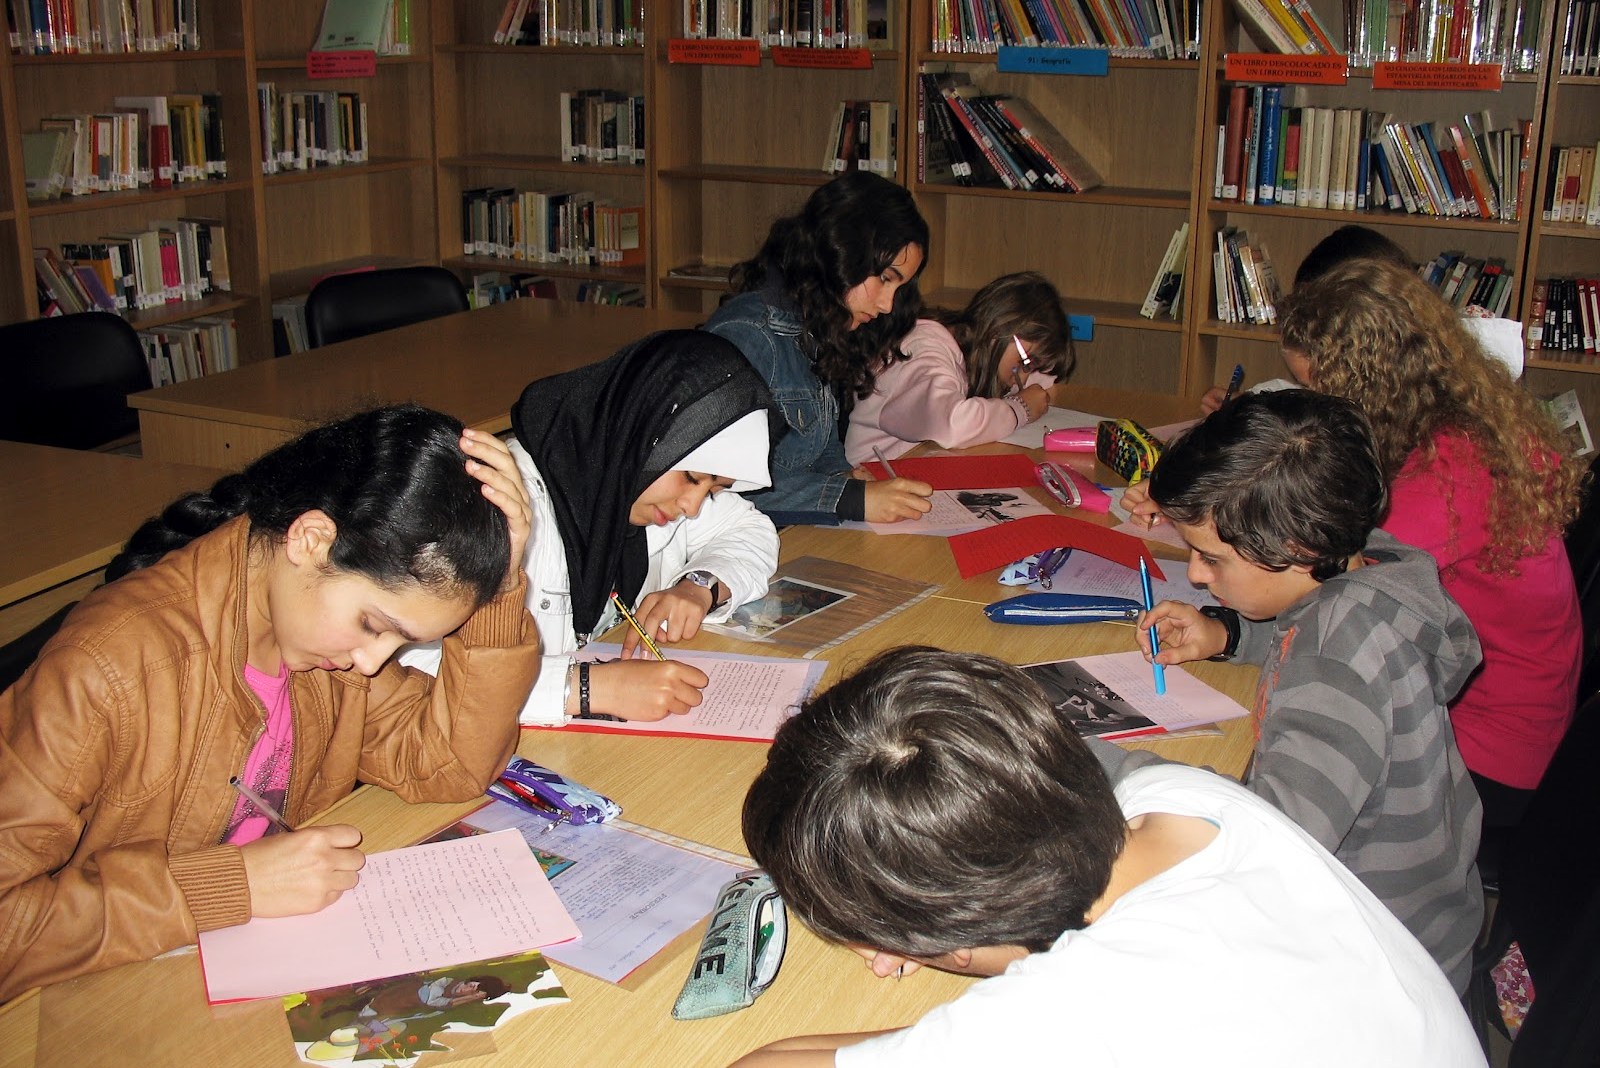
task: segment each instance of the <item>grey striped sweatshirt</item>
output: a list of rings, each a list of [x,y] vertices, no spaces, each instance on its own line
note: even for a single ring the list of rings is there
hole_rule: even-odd
[[[1273,621],[1243,620],[1237,659],[1263,664],[1255,711],[1259,734],[1245,785],[1284,811],[1347,866],[1427,948],[1459,993],[1466,989],[1472,949],[1483,915],[1482,891],[1475,865],[1482,809],[1450,728],[1446,706],[1481,662],[1480,642],[1460,607],[1441,588],[1433,557],[1374,530],[1364,552],[1370,564],[1329,580]]]

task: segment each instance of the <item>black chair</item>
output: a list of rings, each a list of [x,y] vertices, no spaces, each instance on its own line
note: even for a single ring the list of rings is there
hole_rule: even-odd
[[[1575,581],[1583,620],[1583,646],[1580,663],[1580,701],[1600,690],[1600,637],[1600,491],[1595,486],[1600,480],[1600,456],[1589,468],[1589,482],[1579,514],[1566,531],[1565,542]]]
[[[452,273],[440,267],[422,266],[338,274],[322,279],[310,292],[304,309],[309,343],[314,348],[468,310],[468,299],[464,287]]]
[[[0,439],[89,450],[132,435],[138,431],[137,413],[126,404],[127,394],[152,387],[148,367],[137,334],[124,319],[102,311],[27,321],[0,328],[0,354],[8,387],[0,391]]]
[[[1600,851],[1593,849],[1593,829],[1600,814],[1600,776],[1594,771],[1600,758],[1600,694],[1584,700],[1508,845],[1500,879],[1499,902],[1486,948],[1476,955],[1470,1004],[1479,1023],[1496,1015],[1489,969],[1513,939],[1520,945],[1535,990],[1534,1002],[1514,1043],[1508,1064],[1512,1068],[1593,1068],[1600,1059],[1600,935]]]
[[[62,623],[77,602],[73,602],[64,606],[22,635],[0,647],[0,693],[17,681],[37,657],[43,646],[59,629]]]

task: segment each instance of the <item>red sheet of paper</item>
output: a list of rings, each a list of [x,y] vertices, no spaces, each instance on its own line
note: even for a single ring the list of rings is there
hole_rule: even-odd
[[[1001,567],[1035,553],[1051,548],[1070,547],[1137,569],[1140,559],[1145,560],[1153,577],[1164,579],[1163,572],[1141,539],[1101,526],[1066,516],[1051,515],[1028,517],[994,525],[979,531],[950,537],[949,544],[963,579]]]
[[[902,458],[891,461],[896,476],[928,482],[934,490],[1015,488],[1036,485],[1035,463],[1022,453],[1004,454]],[[870,461],[863,465],[878,479],[890,478],[882,463]]]

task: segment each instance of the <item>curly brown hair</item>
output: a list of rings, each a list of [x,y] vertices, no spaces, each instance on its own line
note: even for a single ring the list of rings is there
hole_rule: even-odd
[[[1514,574],[1518,559],[1537,553],[1573,519],[1579,506],[1584,469],[1565,456],[1556,428],[1542,403],[1520,388],[1502,363],[1487,355],[1461,324],[1456,312],[1423,279],[1399,264],[1355,259],[1294,290],[1280,307],[1283,350],[1307,358],[1313,388],[1357,403],[1371,420],[1384,473],[1391,482],[1414,451],[1431,461],[1437,454],[1435,439],[1443,431],[1457,431],[1471,442],[1496,487],[1489,506],[1487,570]]]

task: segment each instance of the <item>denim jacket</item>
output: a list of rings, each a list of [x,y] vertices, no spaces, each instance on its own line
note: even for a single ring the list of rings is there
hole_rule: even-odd
[[[722,336],[737,346],[768,386],[790,429],[776,444],[772,454],[773,488],[745,495],[751,502],[766,513],[822,513],[834,515],[851,474],[839,432],[839,401],[833,388],[818,378],[802,346],[803,323],[784,296],[771,288],[758,292],[746,292],[730,299],[706,322],[704,329]]]

